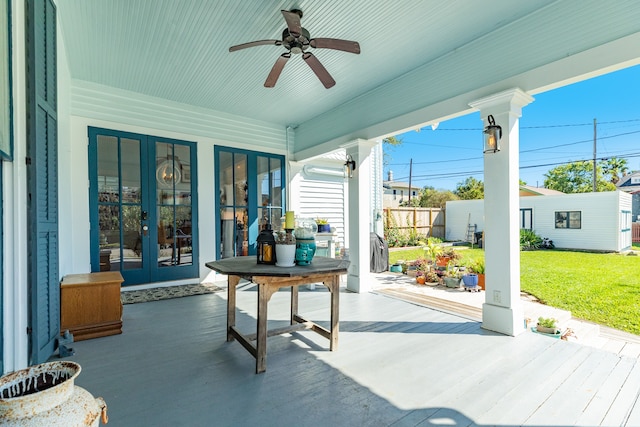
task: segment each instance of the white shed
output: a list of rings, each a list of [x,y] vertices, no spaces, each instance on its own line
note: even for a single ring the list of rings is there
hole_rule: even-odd
[[[540,236],[550,238],[558,248],[603,251],[621,251],[631,248],[631,214],[632,196],[621,191],[611,192],[567,194],[520,198],[521,228],[532,229]],[[465,240],[468,225],[477,224],[478,232],[484,229],[484,200],[479,200],[446,202],[446,240]]]

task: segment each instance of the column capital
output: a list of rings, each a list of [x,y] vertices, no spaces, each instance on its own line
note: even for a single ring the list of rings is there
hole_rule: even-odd
[[[377,145],[381,141],[373,140],[369,140],[359,138],[340,145],[340,147],[345,149],[347,153],[353,153],[357,151],[362,148],[366,148],[371,149]]]
[[[479,110],[483,118],[490,114],[511,113],[519,117],[521,114],[521,108],[534,101],[534,98],[525,92],[518,88],[512,88],[480,99],[469,103],[471,107]]]

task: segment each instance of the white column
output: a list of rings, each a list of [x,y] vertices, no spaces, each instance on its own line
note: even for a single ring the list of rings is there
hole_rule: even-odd
[[[370,221],[372,209],[370,197],[371,193],[370,187],[371,179],[371,163],[369,159],[372,148],[376,145],[375,141],[357,140],[345,145],[346,153],[352,157],[356,164],[356,168],[352,178],[347,178],[349,189],[348,199],[349,209],[348,221],[349,247],[349,255],[350,265],[347,277],[347,289],[354,292],[367,292],[371,289],[370,270]]]
[[[533,101],[533,98],[519,89],[511,89],[470,103],[471,106],[480,110],[483,123],[487,124],[487,115],[493,115],[496,124],[502,127],[501,151],[484,154],[484,180],[485,196],[484,203],[485,233],[483,244],[485,249],[486,271],[486,281],[485,302],[483,306],[483,328],[508,335],[514,336],[524,331],[524,316],[520,297],[519,200],[519,119],[523,107]]]

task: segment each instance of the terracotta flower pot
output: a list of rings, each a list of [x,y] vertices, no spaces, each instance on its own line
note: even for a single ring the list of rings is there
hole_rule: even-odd
[[[417,276],[416,278],[416,282],[419,284],[425,284],[426,282],[426,280],[424,276]]]
[[[485,290],[485,274],[478,274],[478,287],[483,290]]]

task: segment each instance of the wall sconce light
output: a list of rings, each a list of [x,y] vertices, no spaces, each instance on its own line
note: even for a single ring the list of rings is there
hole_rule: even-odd
[[[353,173],[356,168],[356,163],[351,156],[352,155],[347,155],[347,159],[344,165],[345,171],[345,176],[349,178],[353,178]]]
[[[490,124],[483,130],[484,136],[484,153],[492,152],[494,153],[500,151],[500,144],[499,142],[502,136],[502,131],[501,126],[495,124],[494,117],[490,114],[487,119]]]

